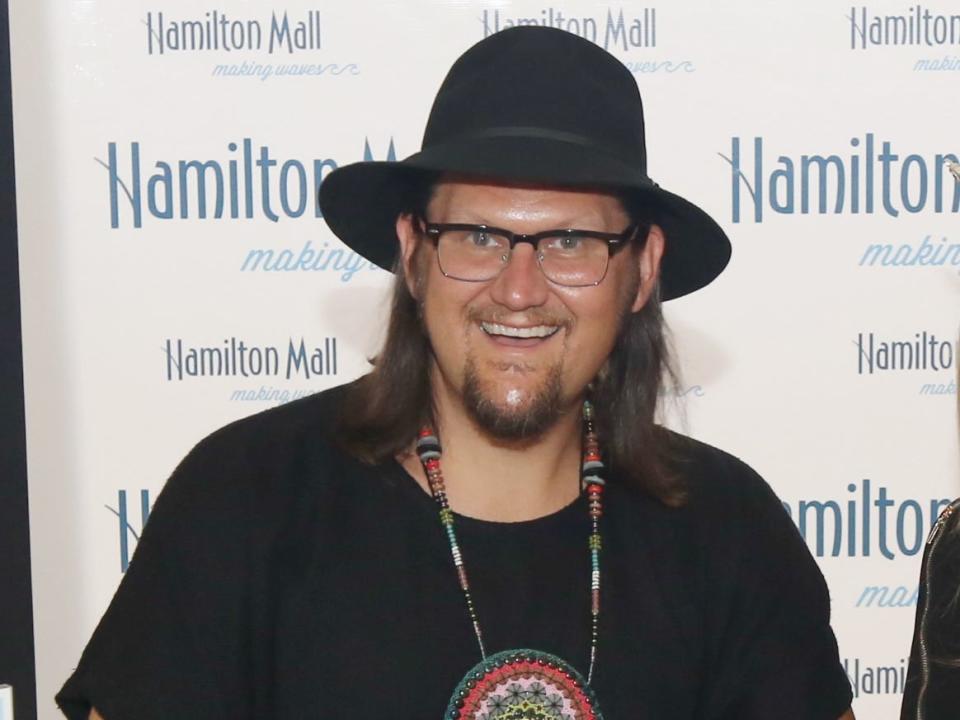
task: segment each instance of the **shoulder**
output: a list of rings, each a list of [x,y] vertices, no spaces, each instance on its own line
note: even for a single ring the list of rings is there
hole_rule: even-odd
[[[658,589],[673,620],[674,636],[702,659],[700,707],[710,717],[745,717],[836,718],[849,706],[850,693],[830,624],[830,599],[824,578],[788,513],[767,482],[751,466],[729,452],[677,434],[669,434],[670,467],[686,488],[686,504],[673,508],[648,500],[637,526],[638,547],[646,549]],[[789,708],[784,706],[783,698],[790,698]]]
[[[747,463],[732,454],[701,442],[676,435],[682,454],[678,463],[688,487],[688,502],[677,510],[675,522],[687,540],[688,552],[693,555],[711,596],[710,613],[719,628],[729,621],[746,631],[766,622],[764,632],[780,638],[792,638],[802,645],[804,633],[811,633],[828,646],[833,642],[829,629],[830,605],[829,592],[824,576],[790,515],[767,481]]]
[[[826,589],[823,577],[791,517],[770,485],[755,469],[735,455],[694,439],[675,434],[673,438],[678,449],[676,467],[687,487],[687,502],[678,512],[678,519],[692,537],[696,538],[709,558],[708,564],[715,565],[721,574],[754,580],[764,577],[771,580],[792,573],[798,573],[811,588],[825,596]]]
[[[929,593],[928,604],[941,619],[952,616],[960,621],[960,607],[957,600],[960,584],[958,580],[960,576],[960,499],[956,499],[942,511],[929,536],[924,548],[923,559],[921,570],[921,598]]]
[[[199,442],[183,460],[189,467],[204,466],[214,469],[230,468],[234,470],[275,472],[310,458],[339,455],[335,440],[335,427],[344,395],[350,385],[341,385],[234,421],[215,431]]]
[[[706,511],[714,513],[736,512],[758,507],[769,506],[783,508],[769,484],[754,468],[735,455],[690,437],[670,432],[670,445],[674,448],[673,467],[685,485],[687,492],[687,505],[691,512],[698,513]]]
[[[214,455],[240,450],[249,456],[268,451],[281,450],[293,451],[308,443],[331,444],[342,398],[350,385],[341,385],[294,401],[268,409],[232,422],[216,430],[201,441],[192,452],[203,455]]]
[[[263,503],[274,504],[320,490],[328,478],[337,476],[337,467],[352,460],[337,448],[334,438],[334,429],[344,391],[349,386],[340,386],[234,421],[205,437],[180,462],[165,485],[157,501],[157,506],[180,507],[183,511],[195,514],[214,511],[221,517],[229,507],[249,511]]]
[[[786,559],[808,565],[811,561],[806,545],[785,507],[766,480],[751,466],[733,454],[681,434],[665,431],[666,462],[670,473],[684,489],[685,499],[679,506],[670,507],[647,495],[628,491],[628,507],[641,514],[651,536],[669,539],[669,543],[695,567],[710,569],[716,566],[720,575],[728,575],[732,567],[766,562],[775,563]]]

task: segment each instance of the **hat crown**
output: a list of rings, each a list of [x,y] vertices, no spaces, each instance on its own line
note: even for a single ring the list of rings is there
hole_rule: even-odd
[[[662,228],[667,239],[660,270],[661,299],[680,297],[710,283],[728,263],[731,247],[725,233],[709,215],[691,202],[658,186],[647,175],[643,107],[634,77],[618,59],[590,41],[558,29],[524,25],[501,31],[475,44],[456,61],[441,86],[430,113],[421,150],[400,161],[366,161],[343,166],[330,173],[320,186],[319,205],[330,228],[351,248],[384,269],[393,267],[397,259],[396,222],[422,200],[422,188],[441,172],[512,183],[604,189],[640,198],[652,220]]]
[[[520,26],[500,31],[475,44],[456,61],[444,80],[433,104],[423,138],[423,149],[477,137],[505,134],[549,137],[556,140],[583,144],[615,157],[646,175],[646,155],[642,101],[633,75],[615,57],[588,40],[558,29],[533,26]]]

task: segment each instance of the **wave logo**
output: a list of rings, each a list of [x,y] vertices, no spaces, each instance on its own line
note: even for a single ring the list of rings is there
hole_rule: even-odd
[[[872,132],[849,140],[849,151],[824,154],[816,153],[793,155],[770,152],[763,137],[758,136],[745,143],[740,136],[732,136],[730,154],[717,153],[730,167],[731,217],[734,224],[750,218],[756,223],[762,223],[767,212],[783,215],[806,214],[883,214],[896,218],[902,213],[960,213],[960,182],[953,174],[953,169],[960,161],[955,153],[936,153],[932,157],[915,153],[903,154],[895,150],[893,141],[877,139]]]
[[[122,489],[118,491],[117,507],[103,506],[116,517],[118,529],[120,572],[124,574],[129,566],[133,551],[147,522],[151,507],[149,490],[143,488],[139,492],[139,508],[129,508],[127,490]],[[139,514],[138,522],[134,517]]]
[[[215,62],[208,72],[211,77],[229,79],[253,78],[261,80],[308,76],[333,78],[360,75],[361,69],[357,62],[327,62],[317,62],[316,57],[323,47],[323,30],[319,10],[295,12],[275,8],[269,16],[254,17],[227,13],[219,10],[183,15],[160,11],[147,13],[142,22],[146,29],[146,52],[148,56],[196,55],[205,58],[215,57]]]

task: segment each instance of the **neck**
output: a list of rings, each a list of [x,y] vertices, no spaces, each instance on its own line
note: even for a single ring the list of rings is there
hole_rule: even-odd
[[[442,447],[442,468],[450,507],[459,514],[488,521],[515,522],[534,519],[556,512],[574,500],[580,494],[581,420],[579,402],[573,403],[554,425],[538,437],[522,441],[506,441],[494,438],[477,426],[460,402],[446,394],[438,393],[436,399],[437,431]],[[401,462],[428,494],[429,486],[416,453],[412,451]]]

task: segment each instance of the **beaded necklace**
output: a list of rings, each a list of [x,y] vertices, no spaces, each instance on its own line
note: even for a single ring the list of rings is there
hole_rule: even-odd
[[[494,720],[563,718],[573,720],[602,720],[596,699],[590,686],[596,661],[600,607],[600,552],[602,545],[599,522],[602,515],[603,474],[604,468],[594,427],[592,405],[586,400],[583,405],[583,457],[580,486],[586,490],[591,528],[588,543],[591,561],[590,589],[591,597],[589,670],[585,681],[575,668],[564,660],[545,652],[528,649],[507,650],[488,657],[466,570],[454,527],[454,515],[449,506],[440,465],[441,449],[437,436],[429,426],[421,429],[417,443],[417,451],[427,477],[432,496],[439,506],[440,521],[448,540],[456,572],[479,647],[482,660],[468,672],[456,689],[444,716],[446,720],[474,720],[482,717]]]

